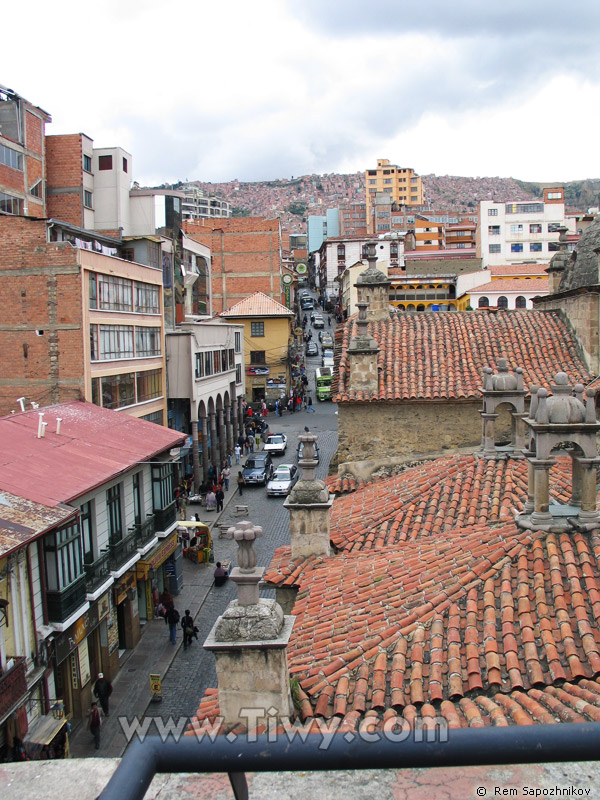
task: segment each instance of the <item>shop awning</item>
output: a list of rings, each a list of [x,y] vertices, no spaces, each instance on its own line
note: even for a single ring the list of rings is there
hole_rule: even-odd
[[[46,715],[38,718],[29,728],[24,740],[24,745],[36,747],[41,747],[49,745],[68,722],[67,718],[63,717],[57,718],[51,715]]]

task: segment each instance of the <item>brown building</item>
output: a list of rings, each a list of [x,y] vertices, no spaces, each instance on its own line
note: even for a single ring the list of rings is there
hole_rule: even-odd
[[[272,220],[256,217],[245,218],[188,220],[183,223],[183,228],[188,237],[209,247],[212,255],[211,274],[213,313],[217,314],[227,310],[250,294],[260,291],[279,302],[283,302],[281,279],[281,228],[279,219]]]

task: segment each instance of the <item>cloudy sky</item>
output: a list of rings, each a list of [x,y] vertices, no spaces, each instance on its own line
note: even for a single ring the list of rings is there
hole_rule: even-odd
[[[48,111],[54,117],[48,133],[85,132],[99,147],[121,145],[133,155],[133,177],[143,185],[183,179],[212,181],[273,179],[311,173],[360,171],[375,165],[379,156],[423,174],[512,177],[541,181],[563,181],[600,176],[596,158],[600,111],[600,61],[597,44],[600,27],[600,3],[589,0],[507,0],[493,4],[478,0],[231,0],[216,3],[205,0],[96,0],[94,4],[71,0],[29,0],[26,30],[3,31],[0,82]]]

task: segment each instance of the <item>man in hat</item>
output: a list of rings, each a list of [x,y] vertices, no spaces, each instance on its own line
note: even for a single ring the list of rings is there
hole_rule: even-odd
[[[98,698],[99,701],[105,716],[109,717],[109,699],[112,692],[112,684],[104,676],[101,671],[94,686],[93,692],[94,696]]]

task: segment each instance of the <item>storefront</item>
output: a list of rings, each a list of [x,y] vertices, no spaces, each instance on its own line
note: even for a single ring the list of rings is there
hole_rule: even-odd
[[[87,612],[74,623],[68,630],[61,634],[54,640],[55,676],[57,697],[62,699],[65,715],[84,718],[91,703],[93,684],[98,673],[102,671],[111,674],[108,665],[108,651],[104,644],[107,637],[107,620],[110,614],[110,593],[108,592],[91,605]]]
[[[120,654],[125,650],[135,648],[140,638],[140,625],[137,594],[136,571],[135,566],[130,570],[122,575],[120,579],[116,581],[112,588],[113,596],[113,604],[116,614],[118,642],[118,649]]]
[[[138,607],[140,618],[144,620],[150,620],[154,618],[159,595],[167,588],[173,594],[172,582],[170,578],[174,573],[177,579],[177,570],[174,558],[178,545],[177,531],[175,530],[165,539],[160,541],[150,553],[136,564],[138,599]]]
[[[25,758],[29,760],[42,760],[68,758],[70,754],[69,747],[69,724],[64,712],[63,703],[56,703],[50,714],[38,717],[33,721],[23,741],[24,753]]]

